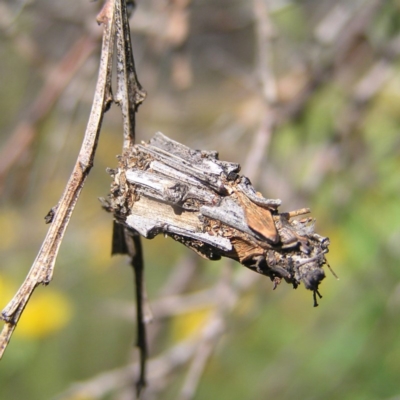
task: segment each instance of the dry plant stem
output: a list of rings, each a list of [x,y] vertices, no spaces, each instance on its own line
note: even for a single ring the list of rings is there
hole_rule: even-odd
[[[49,73],[42,89],[27,112],[27,116],[20,121],[0,152],[0,191],[4,182],[3,182],[8,172],[13,165],[17,163],[26,150],[31,146],[38,132],[38,126],[52,109],[55,103],[69,82],[95,49],[95,43],[93,39],[89,37],[85,37],[77,40],[70,50],[56,67]]]
[[[208,361],[212,355],[215,347],[218,343],[221,336],[226,330],[226,311],[230,311],[232,307],[238,299],[233,293],[232,282],[232,267],[225,262],[220,279],[216,286],[214,295],[216,304],[215,310],[212,313],[207,323],[202,330],[195,353],[194,354],[186,377],[180,393],[179,400],[189,400],[193,399],[195,395],[202,376],[206,367]]]
[[[73,171],[62,196],[55,210],[53,220],[40,250],[24,282],[14,297],[2,312],[1,318],[5,321],[5,325],[0,335],[0,359],[3,354],[19,319],[27,303],[35,288],[40,284],[48,284],[52,278],[55,262],[60,245],[72,213],[87,176],[92,166],[101,126],[103,115],[111,100],[111,75],[114,28],[114,0],[108,0],[96,19],[104,25],[103,40],[99,74],[91,112],[81,149]]]
[[[212,355],[215,346],[218,342],[221,334],[224,332],[223,328],[224,324],[221,316],[215,316],[210,324],[207,326],[208,330],[215,330],[215,333],[210,337],[203,337],[203,339],[198,346],[195,353],[187,375],[180,394],[179,400],[190,400],[194,398],[199,383],[206,366],[207,362]],[[213,329],[214,324],[215,328]]]
[[[127,152],[135,145],[135,115],[138,108],[144,100],[146,96],[146,92],[142,88],[137,77],[132,50],[127,9],[125,0],[115,0],[116,47],[117,71],[117,90],[114,97],[114,101],[120,106],[123,119],[123,132],[124,136],[123,149],[123,153]],[[137,327],[137,344],[140,354],[140,367],[139,378],[136,385],[137,397],[139,397],[142,390],[146,385],[146,362],[147,354],[146,333],[144,311],[144,305],[145,301],[143,271],[144,269],[141,240],[138,234],[133,231],[131,232],[121,226],[114,224],[113,245],[120,249],[119,253],[126,254],[130,257],[135,276],[136,307]],[[117,239],[120,243],[115,243]]]
[[[277,99],[277,86],[273,68],[273,42],[275,34],[269,15],[267,6],[263,0],[254,0],[253,10],[254,14],[257,43],[257,54],[256,73],[260,82],[261,86],[260,96],[262,96],[265,106],[265,116],[260,122],[259,129],[253,137],[250,150],[244,166],[245,171],[253,180],[257,180],[257,172],[262,161],[265,157],[270,141],[276,126],[277,113],[274,107]]]
[[[138,80],[136,73],[132,51],[130,32],[125,0],[116,0],[116,47],[117,69],[117,91],[114,96],[114,101],[120,105],[123,118],[124,146],[124,150],[131,148],[135,143],[135,114],[139,106],[144,100],[146,96],[146,92],[142,88]]]
[[[139,368],[138,363],[133,363],[118,369],[112,370],[98,375],[86,381],[74,384],[67,390],[56,397],[55,400],[70,400],[80,398],[102,399],[106,396],[118,390],[126,387],[130,384],[132,375],[136,375]],[[153,391],[159,391],[163,389],[163,385],[170,374],[187,363],[193,355],[197,346],[194,341],[190,340],[181,342],[158,357],[149,360],[149,380],[151,383],[150,389]]]
[[[212,353],[207,351],[207,347],[211,350],[225,330],[225,322],[223,313],[219,309],[217,312],[213,312],[207,324],[202,331],[198,339],[190,339],[179,343],[156,358],[153,358],[148,361],[149,398],[156,398],[158,393],[165,389],[168,379],[174,371],[183,367],[193,360],[186,384],[188,394],[196,387],[205,363]],[[86,381],[73,384],[70,388],[56,397],[55,400],[71,400],[80,396],[89,397],[95,399],[101,399],[109,394],[130,386],[132,375],[137,375],[141,363],[135,362],[119,369],[109,371],[98,375]],[[228,306],[229,310],[234,307],[239,299],[235,297],[232,302],[232,296],[227,296],[221,287],[221,282],[218,282],[219,290],[218,299],[228,299]],[[208,352],[201,357],[202,349]]]
[[[143,255],[140,236],[136,233],[132,233],[128,229],[124,229],[125,242],[127,246],[127,253],[131,260],[131,265],[133,268],[135,276],[136,313],[137,327],[137,339],[136,346],[138,347],[140,354],[140,359],[139,378],[136,384],[137,397],[139,398],[142,391],[146,385],[146,369],[147,353],[146,330],[144,311],[144,281],[143,277],[144,269]]]
[[[365,7],[361,7],[361,9],[352,16],[351,23],[348,23],[345,29],[341,31],[335,41],[334,50],[335,62],[338,66],[342,63],[351,48],[355,39],[361,35],[365,34],[365,29],[376,16],[382,6],[383,7],[386,2],[383,0],[373,0],[366,3]]]
[[[277,99],[277,86],[275,77],[273,71],[273,43],[275,35],[274,28],[269,16],[269,11],[266,2],[262,0],[254,0],[254,13],[256,33],[257,43],[257,65],[258,71],[257,71],[261,85],[262,95],[267,103],[273,105]]]

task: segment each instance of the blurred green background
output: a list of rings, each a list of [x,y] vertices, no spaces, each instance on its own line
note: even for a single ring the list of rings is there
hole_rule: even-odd
[[[316,231],[332,241],[327,259],[340,280],[326,270],[319,308],[312,308],[312,292],[282,284],[274,293],[269,278],[258,276],[237,264],[205,261],[170,239],[158,238],[144,242],[148,296],[156,318],[150,326],[150,358],[167,361],[164,373],[157,364],[150,364],[150,386],[144,399],[353,399],[400,399],[400,1],[149,0],[139,2],[131,22],[133,46],[139,79],[149,94],[137,115],[137,140],[148,140],[157,130],[191,147],[219,150],[221,159],[241,163],[243,172],[266,197],[283,199],[282,211],[309,206],[316,221]],[[101,31],[94,18],[103,3],[83,0],[67,3],[61,0],[17,1],[0,1],[0,193],[0,308],[4,307],[25,277],[47,231],[43,218],[57,202],[75,162],[88,118],[97,76]],[[111,180],[104,169],[114,167],[122,146],[121,115],[114,105],[105,118],[96,159],[62,244],[51,286],[36,289],[0,365],[0,399],[132,399],[132,380],[119,378],[136,356],[132,345],[135,339],[132,273],[124,257],[110,257],[112,216],[103,211],[97,198],[107,194]],[[182,361],[168,361],[165,354],[188,342],[206,362],[198,383],[191,383],[192,397],[182,394],[193,357],[184,348]],[[223,319],[222,333],[203,342],[215,312]],[[255,279],[243,290],[239,282]]]

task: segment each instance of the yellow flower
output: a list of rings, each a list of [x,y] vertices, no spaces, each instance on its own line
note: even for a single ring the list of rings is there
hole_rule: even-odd
[[[28,303],[15,332],[16,336],[35,339],[44,337],[64,328],[69,321],[72,315],[72,306],[67,297],[58,291],[47,288],[37,293],[35,292]]]
[[[32,296],[27,305],[24,311],[15,331],[15,336],[27,339],[35,339],[42,338],[64,328],[69,321],[72,315],[72,306],[68,298],[59,291],[48,288],[38,288]],[[7,301],[11,300],[15,286],[12,282],[0,276],[0,305],[4,307]]]

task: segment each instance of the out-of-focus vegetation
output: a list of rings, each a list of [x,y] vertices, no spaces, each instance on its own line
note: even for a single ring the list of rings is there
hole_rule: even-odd
[[[139,79],[149,94],[137,115],[137,140],[147,140],[158,130],[191,147],[219,150],[221,159],[242,163],[243,171],[266,197],[282,198],[284,210],[310,206],[317,221],[317,232],[332,239],[328,261],[341,280],[337,281],[329,271],[320,288],[323,296],[317,309],[312,308],[312,295],[301,286],[296,291],[282,283],[274,293],[270,280],[258,275],[256,282],[234,299],[238,278],[245,279],[253,274],[239,265],[204,261],[169,239],[159,238],[144,242],[148,296],[154,307],[155,321],[150,326],[151,357],[160,357],[188,338],[199,343],[199,354],[210,352],[196,390],[193,399],[344,399],[359,400],[392,399],[400,397],[400,1],[349,1],[141,0],[131,21],[134,52]],[[97,74],[101,29],[94,20],[102,2],[48,0],[34,1],[4,1],[0,1],[0,193],[0,307],[5,306],[27,273],[47,230],[43,217],[58,200],[77,156],[89,112]],[[119,109],[113,105],[105,119],[94,166],[79,201],[58,256],[55,275],[50,287],[36,289],[0,365],[0,399],[44,400],[56,397],[78,381],[89,381],[105,371],[121,368],[134,360],[133,276],[123,257],[110,257],[112,216],[102,211],[97,198],[107,194],[110,182],[105,167],[114,167],[123,142]],[[161,375],[148,392],[148,398],[177,399],[190,366],[190,359]],[[214,301],[235,306],[222,312],[225,332],[204,346],[204,330],[216,308]],[[95,396],[83,390],[64,397],[70,399],[129,398],[130,387]],[[218,287],[227,283],[231,289],[221,296]],[[68,55],[72,61],[63,69],[57,69]],[[187,271],[187,282],[176,283]],[[96,385],[102,393],[106,379]],[[57,82],[64,82],[65,88],[57,89]],[[13,149],[21,150],[12,160]]]

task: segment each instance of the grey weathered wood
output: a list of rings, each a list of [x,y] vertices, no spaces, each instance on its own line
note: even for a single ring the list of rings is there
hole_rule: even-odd
[[[164,234],[184,244],[206,258],[215,260],[225,256],[234,259],[250,269],[270,277],[276,285],[283,279],[297,287],[301,282],[317,296],[319,283],[325,276],[322,266],[326,263],[325,255],[328,251],[329,239],[314,233],[314,219],[295,217],[308,213],[308,209],[279,213],[280,200],[265,198],[253,188],[248,178],[239,175],[240,168],[238,164],[218,160],[218,152],[194,150],[168,138],[161,133],[157,133],[148,143],[137,144],[120,158],[119,167],[110,171],[114,179],[105,207],[113,213],[117,222],[149,239],[159,234]]]

